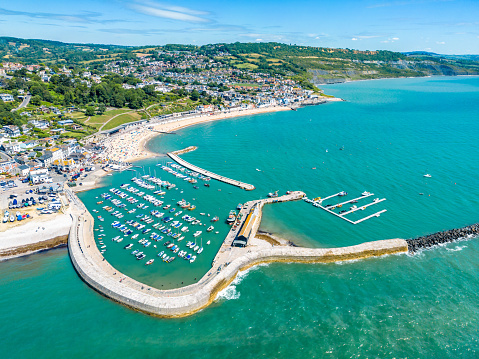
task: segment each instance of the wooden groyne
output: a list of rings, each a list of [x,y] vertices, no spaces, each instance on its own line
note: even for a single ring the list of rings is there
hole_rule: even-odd
[[[453,242],[458,240],[471,238],[474,237],[479,236],[479,223],[457,229],[453,229],[445,231],[435,233],[428,235],[406,240],[408,245],[409,251],[414,253],[421,249],[428,248],[447,243]]]
[[[66,191],[72,205],[72,218],[73,222],[68,243],[69,252],[74,268],[82,279],[90,286],[103,295],[133,309],[157,316],[166,317],[178,317],[190,315],[206,307],[215,300],[217,293],[229,285],[239,271],[261,263],[276,262],[288,262],[323,263],[372,257],[381,255],[407,252],[407,242],[401,239],[395,239],[364,243],[359,245],[340,248],[324,248],[315,249],[284,246],[280,247],[272,246],[265,242],[266,246],[250,246],[243,248],[231,247],[226,240],[220,250],[220,254],[210,270],[196,283],[185,287],[168,290],[160,290],[141,283],[118,271],[108,263],[98,250],[95,242],[93,228],[93,218],[78,198],[68,188]],[[282,198],[263,200],[263,204],[269,203],[275,200],[279,202]]]
[[[166,154],[173,160],[179,164],[195,172],[199,173],[203,175],[217,180],[231,185],[239,187],[246,190],[253,190],[256,188],[252,185],[239,181],[228,178],[203,169],[196,166],[186,161],[181,158],[175,152],[171,152]]]

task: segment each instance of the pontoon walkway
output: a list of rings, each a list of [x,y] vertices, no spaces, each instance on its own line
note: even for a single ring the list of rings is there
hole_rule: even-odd
[[[242,182],[218,175],[209,171],[202,169],[184,160],[174,153],[172,152],[166,154],[176,162],[181,165],[193,171],[225,183],[239,187],[246,190],[254,190],[255,188],[253,185]]]

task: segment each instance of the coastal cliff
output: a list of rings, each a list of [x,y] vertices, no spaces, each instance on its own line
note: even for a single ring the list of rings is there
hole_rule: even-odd
[[[425,62],[415,63],[404,62],[396,64],[390,66],[390,72],[384,71],[384,68],[376,70],[361,70],[353,68],[337,69],[333,70],[313,69],[308,69],[308,73],[312,76],[312,83],[316,85],[332,84],[358,80],[389,78],[408,77],[441,76],[477,75],[479,75],[479,71],[445,64],[429,63]]]

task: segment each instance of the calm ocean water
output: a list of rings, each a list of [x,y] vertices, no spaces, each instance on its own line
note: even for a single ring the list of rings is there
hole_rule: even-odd
[[[162,320],[131,311],[101,296],[86,286],[73,271],[66,249],[62,249],[5,262],[0,264],[0,321],[0,351],[2,358],[101,357],[177,357],[192,355],[199,358],[222,357],[319,357],[367,357],[476,358],[479,350],[478,239],[448,245],[411,256],[403,255],[328,265],[273,264],[255,268],[237,279],[211,307],[191,317],[174,320]],[[186,160],[220,174],[254,184],[257,190],[248,192],[212,181],[210,188],[182,184],[165,195],[165,201],[185,199],[196,202],[197,210],[224,218],[240,202],[264,196],[270,191],[303,190],[311,197],[325,196],[345,190],[350,198],[366,190],[388,199],[361,216],[386,208],[381,216],[353,226],[303,202],[266,206],[262,228],[304,245],[319,247],[342,246],[386,238],[407,238],[478,222],[479,204],[478,187],[479,77],[387,80],[352,83],[325,87],[326,92],[343,98],[347,101],[286,112],[239,118],[200,125],[158,138],[150,143],[151,149],[161,153],[193,145],[199,146],[197,151],[184,155]],[[156,262],[148,268],[140,264],[122,249],[127,242],[113,243],[110,239],[115,232],[107,225],[113,219],[102,213],[105,218],[106,257],[118,269],[152,285],[167,288],[192,283],[206,271],[228,227],[220,221],[215,227],[221,234],[210,233],[211,244],[193,265],[179,260],[167,265]],[[168,180],[175,179],[154,165],[167,159],[160,157],[139,163],[138,173],[154,174]],[[83,193],[82,198],[90,209],[102,210],[95,202],[105,188]],[[106,188],[128,182],[133,172],[105,178]]]

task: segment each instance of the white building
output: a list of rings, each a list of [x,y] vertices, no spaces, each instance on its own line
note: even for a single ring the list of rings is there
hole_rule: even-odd
[[[10,94],[3,93],[1,94],[0,95],[0,99],[4,101],[5,102],[10,102],[14,101],[14,97]]]

